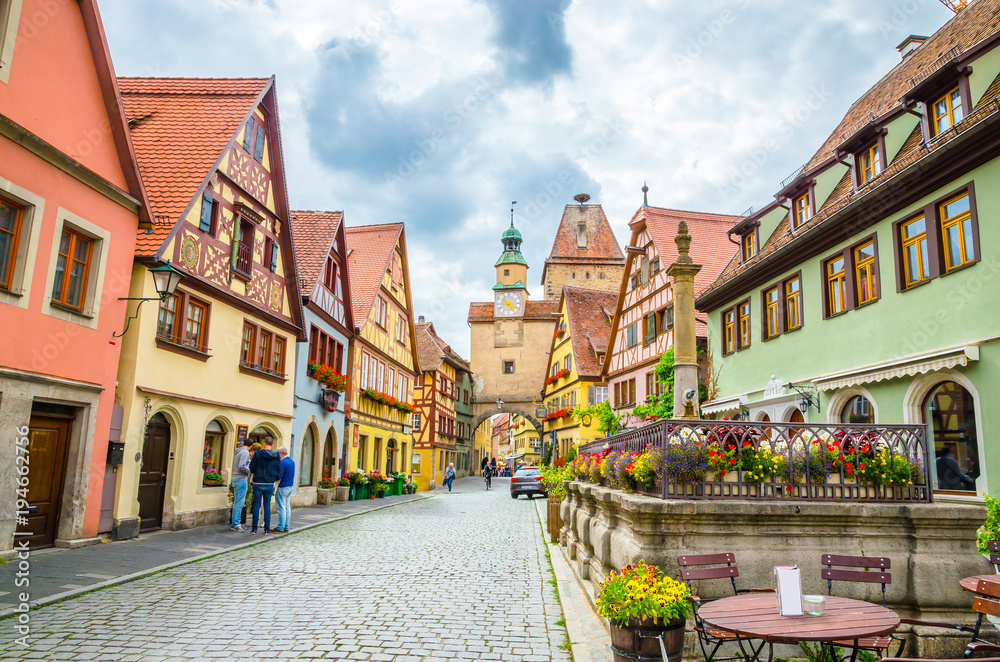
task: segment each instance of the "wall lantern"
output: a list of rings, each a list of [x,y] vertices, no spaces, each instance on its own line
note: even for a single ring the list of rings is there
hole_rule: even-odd
[[[820,413],[820,399],[819,392],[814,388],[810,386],[796,386],[789,382],[786,387],[793,390],[801,396],[799,407],[800,411],[804,414],[808,412],[809,408],[813,405]]]
[[[497,408],[498,410],[502,410],[504,403],[501,398],[498,397],[497,402]]]
[[[134,315],[128,318],[121,334],[112,333],[117,338],[124,336],[127,332],[131,321],[137,318],[143,302],[157,300],[163,302],[175,292],[182,278],[182,273],[170,265],[169,261],[164,265],[148,269],[153,277],[155,287],[158,297],[148,298],[140,298],[122,297],[117,300],[124,301],[139,301]]]

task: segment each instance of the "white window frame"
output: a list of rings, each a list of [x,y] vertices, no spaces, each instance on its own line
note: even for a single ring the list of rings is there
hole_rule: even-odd
[[[362,359],[361,390],[368,388],[369,366],[369,356],[366,352],[362,352]]]
[[[411,475],[417,476],[421,476],[422,455],[419,453],[413,453],[411,457]]]
[[[0,290],[0,303],[12,305],[24,309],[28,309],[35,267],[38,257],[38,246],[45,204],[45,199],[5,179],[0,178],[0,189],[4,196],[22,207],[21,222],[17,253],[15,257],[15,269],[10,292]],[[128,290],[128,282],[123,282],[124,292]]]
[[[384,388],[385,367],[385,363],[378,361],[377,378],[377,390],[381,393],[385,393]]]

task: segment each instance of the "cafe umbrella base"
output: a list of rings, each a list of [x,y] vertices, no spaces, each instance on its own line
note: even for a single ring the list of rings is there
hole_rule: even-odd
[[[675,619],[660,623],[656,623],[648,619],[630,621],[626,623],[617,623],[611,620],[611,646],[615,662],[629,662],[637,660],[648,661],[679,662],[683,653],[685,630],[685,619]]]

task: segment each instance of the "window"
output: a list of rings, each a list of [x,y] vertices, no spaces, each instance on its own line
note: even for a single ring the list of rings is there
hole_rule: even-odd
[[[387,329],[387,303],[380,295],[376,300],[375,320],[378,325],[384,329]]]
[[[653,259],[650,263],[650,271],[651,275],[658,273],[660,270],[660,259],[657,255],[657,257]]]
[[[925,217],[923,215],[900,224],[900,239],[902,250],[904,287],[910,287],[925,281],[930,277],[928,253],[928,237]]]
[[[183,341],[184,344],[199,351],[203,352],[207,351],[206,345],[208,309],[207,305],[189,298],[187,298],[185,325],[185,331]]]
[[[92,240],[70,229],[64,228],[61,236],[52,291],[52,302],[57,303],[82,312],[87,293],[86,288],[91,262],[93,244]]]
[[[312,324],[310,331],[309,342],[309,360],[324,365],[328,365],[338,372],[342,370],[344,346],[338,341]],[[362,355],[366,358],[362,363],[363,379],[367,374],[367,354]]]
[[[254,238],[254,226],[253,222],[246,218],[240,217],[236,239],[234,246],[235,254],[234,266],[236,271],[241,274],[248,277],[252,275],[252,250]]]
[[[847,301],[845,261],[843,256],[839,256],[825,263],[827,295],[827,316],[833,316],[847,311]]]
[[[743,261],[748,261],[756,255],[757,251],[757,235],[756,230],[752,230],[743,235],[741,240],[741,244]]]
[[[656,316],[657,317],[656,311],[649,313],[643,317],[643,331],[644,345],[648,345],[654,341],[657,334]]]
[[[630,284],[630,289],[636,289],[639,285],[639,277],[638,273],[631,275]]]
[[[874,409],[868,399],[863,396],[858,395],[850,398],[843,408],[841,415],[841,422],[849,424],[868,424],[870,425],[875,423]]]
[[[378,360],[373,356],[369,360],[370,366],[370,375],[369,379],[368,388],[377,389]]]
[[[323,283],[327,289],[336,292],[337,271],[338,271],[337,263],[332,256],[328,256],[324,266]]]
[[[514,361],[503,361],[503,370],[504,374],[514,374],[515,370]]]
[[[505,269],[504,272],[504,276],[509,276],[510,274],[509,269]]]
[[[274,341],[274,345],[271,366],[276,372],[283,372],[283,368],[285,360],[285,339],[275,335]]]
[[[420,454],[414,453],[411,459],[411,474],[418,476],[421,475],[421,460],[422,458]]]
[[[396,332],[396,340],[400,343],[405,344],[405,338],[406,320],[402,314],[397,317]]]
[[[259,337],[257,361],[257,365],[264,367],[268,366],[270,362],[272,334],[268,331],[262,329],[259,333]]]
[[[210,192],[203,193],[199,225],[199,229],[214,236],[216,232],[217,222],[216,222],[219,206]]]
[[[225,430],[218,421],[214,420],[207,425],[204,438],[203,457],[203,472],[216,471],[224,471],[222,450],[225,437]],[[203,478],[203,485],[215,485],[218,483],[210,482]]]
[[[13,288],[13,284],[22,224],[23,209],[4,198],[0,198],[0,289],[9,291]]]
[[[723,312],[722,318],[723,320],[723,354],[729,354],[736,351],[735,336],[735,311],[731,309]]]
[[[564,362],[564,369],[568,370],[572,370],[573,363],[572,362],[572,355],[570,354],[565,357]]]
[[[944,247],[945,271],[948,272],[975,261],[976,257],[972,219],[968,191],[939,205],[939,213]]]
[[[278,242],[271,238],[268,238],[266,242],[264,255],[266,259],[269,259],[269,268],[272,272],[276,271],[278,259],[279,247]]]
[[[255,344],[256,327],[246,322],[243,327],[242,337],[241,358],[241,363],[249,365],[253,363],[253,355]]]
[[[635,322],[628,326],[626,331],[627,337],[627,347],[630,348],[634,346],[639,342],[637,336],[638,334],[637,323]]]
[[[764,292],[766,333],[764,338],[773,338],[781,333],[779,316],[780,308],[780,294],[777,286],[768,289]]]
[[[264,126],[260,124],[257,124],[256,129],[256,139],[254,149],[254,159],[259,162],[262,162],[264,143],[264,137],[265,133]]]
[[[362,370],[361,380],[361,390],[369,388],[369,355],[363,351],[362,355],[361,372]]]
[[[785,307],[785,330],[789,331],[800,328],[803,324],[802,313],[801,277],[797,276],[786,281],[784,285]]]
[[[298,486],[307,486],[312,484],[313,465],[315,448],[312,426],[308,426],[305,431],[300,454],[300,462]]]
[[[385,370],[385,364],[379,360],[377,368],[377,390],[380,392],[384,392]]]
[[[626,396],[627,404],[634,404],[636,401],[636,378],[630,378],[624,382],[623,388],[623,392]]]
[[[400,374],[398,384],[399,393],[397,397],[401,401],[405,402],[408,400],[409,392],[409,379],[407,376]]]
[[[418,413],[414,413],[412,419],[412,423],[413,431],[415,432],[420,430],[421,420],[421,415]]]
[[[750,304],[748,300],[738,305],[739,325],[739,348],[743,349],[750,346]]]
[[[642,285],[646,285],[649,280],[649,261],[648,257],[644,255],[641,259],[640,272],[640,280]]]
[[[964,115],[959,87],[958,86],[946,93],[934,102],[932,106],[933,116],[932,128],[935,136],[940,134],[962,120]]]
[[[645,378],[646,400],[651,401],[656,395],[656,374],[652,371],[646,372]]]
[[[284,380],[285,376],[284,372],[286,339],[249,321],[244,321],[240,367],[241,371],[273,379]]]
[[[587,232],[585,223],[578,223],[577,234],[578,249],[585,249],[587,246]]]
[[[170,340],[174,342],[179,342],[179,323],[180,319],[178,311],[182,297],[178,292],[161,300],[158,315],[157,336]]]
[[[878,140],[858,155],[857,162],[857,175],[859,184],[864,184],[870,181],[880,174],[882,166]]]
[[[854,260],[856,296],[858,306],[877,300],[878,294],[876,259],[874,240],[865,243],[853,250]]]
[[[253,119],[250,119],[247,124],[245,130],[243,140],[243,149],[249,153],[251,152],[253,135],[254,127],[254,123]]]
[[[793,200],[793,228],[798,228],[805,224],[812,216],[812,209],[810,192],[807,191]]]
[[[596,386],[595,389],[595,395],[594,404],[599,404],[604,402],[608,400],[608,386]]]
[[[605,359],[606,353],[602,352],[598,352],[597,355],[597,363],[603,366]]]
[[[659,334],[674,326],[674,309],[673,304],[668,304],[666,307],[657,312],[656,333]]]

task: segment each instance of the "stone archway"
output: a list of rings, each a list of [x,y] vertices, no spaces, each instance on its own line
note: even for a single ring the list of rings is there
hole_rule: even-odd
[[[532,424],[538,434],[540,439],[544,439],[544,432],[543,423],[536,418],[518,407],[505,404],[498,409],[495,405],[481,412],[472,424],[472,429],[473,433],[486,419],[498,414],[504,413],[520,415]]]

